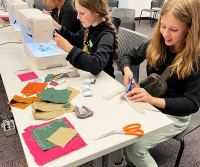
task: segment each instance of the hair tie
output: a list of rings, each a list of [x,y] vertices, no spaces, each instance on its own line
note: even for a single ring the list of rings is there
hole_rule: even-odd
[[[84,41],[83,43],[84,45],[88,45],[89,44],[87,40],[87,42]]]

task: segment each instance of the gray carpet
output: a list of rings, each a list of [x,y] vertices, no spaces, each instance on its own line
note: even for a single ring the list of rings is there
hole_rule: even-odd
[[[18,134],[7,137],[4,135],[3,128],[0,128],[0,167],[28,167],[20,141]],[[157,163],[159,167],[173,167],[175,163],[179,148],[180,144],[176,141],[172,139],[170,139],[158,145],[150,150],[151,155],[153,156]],[[190,134],[185,137],[185,143],[186,143],[184,152],[181,160],[180,167],[200,167],[200,158],[199,160],[200,154],[200,128],[194,131],[194,132]],[[0,77],[0,114],[10,119],[12,118],[12,114],[9,109],[7,105],[8,101],[4,86],[2,81]],[[136,31],[145,34],[151,38],[153,34],[154,28],[151,28],[150,24],[148,20],[142,20],[140,25],[138,25],[138,21],[136,21]],[[140,80],[146,77],[146,72],[145,70],[146,66],[146,62],[143,62],[140,66]],[[127,167],[135,167],[129,160],[124,150],[125,157],[128,163]],[[78,167],[92,167],[92,162],[87,162],[89,163],[84,164]]]

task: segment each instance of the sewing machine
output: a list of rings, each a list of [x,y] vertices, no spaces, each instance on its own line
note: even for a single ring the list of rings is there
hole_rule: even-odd
[[[19,20],[18,10],[22,9],[26,9],[28,8],[28,4],[26,2],[19,0],[7,0],[7,11],[8,9],[10,23],[13,34],[15,35],[17,39],[21,41],[22,39],[20,31]]]
[[[46,14],[43,14],[41,10],[35,9],[22,9],[20,10],[19,11],[19,19],[22,38],[24,51],[27,54],[38,69],[45,69],[58,66],[64,66],[68,63],[65,59],[67,55],[67,53],[62,50],[53,42],[52,41],[54,29],[53,25],[53,21],[52,17]]]

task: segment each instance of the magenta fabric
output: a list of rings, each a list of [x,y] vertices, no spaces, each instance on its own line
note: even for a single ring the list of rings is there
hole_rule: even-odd
[[[30,126],[23,130],[25,131],[22,135],[25,141],[25,142],[29,149],[31,154],[32,154],[36,163],[41,166],[57,158],[66,154],[68,154],[73,151],[77,150],[87,145],[84,141],[80,136],[81,135],[77,134],[77,137],[74,138],[63,148],[59,146],[55,147],[45,151],[43,151],[33,137],[30,131],[30,129],[32,129],[40,127],[50,123],[54,121],[54,120],[52,121],[38,125]],[[73,129],[75,129],[71,123],[64,117],[62,119]]]
[[[25,73],[23,74],[17,75],[20,79],[21,81],[25,81],[37,78],[39,77],[33,72],[27,72],[29,73]]]

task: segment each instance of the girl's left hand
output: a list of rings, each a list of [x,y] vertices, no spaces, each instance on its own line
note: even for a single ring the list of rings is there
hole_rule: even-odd
[[[144,101],[142,102],[147,102],[151,104],[152,101],[154,97],[153,97],[143,88],[133,88],[131,91],[126,94],[129,100],[133,101],[134,102],[140,102]]]
[[[64,50],[64,51],[69,53],[73,47],[67,40],[57,33],[54,33],[56,44],[60,49]]]

